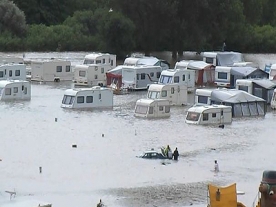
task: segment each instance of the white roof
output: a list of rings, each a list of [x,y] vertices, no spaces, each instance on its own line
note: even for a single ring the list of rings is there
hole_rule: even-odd
[[[17,83],[29,83],[29,81],[19,80],[0,80],[0,87],[2,88],[10,84]]]
[[[159,102],[167,104],[169,107],[170,105],[170,104],[169,100],[165,99],[139,99],[138,101],[137,99],[136,105],[141,105],[148,106],[156,102]]]
[[[265,100],[256,96],[250,94],[244,91],[235,89],[229,89],[223,88],[221,89],[216,89],[212,91],[211,96],[211,100],[220,102],[233,103],[254,102],[265,102]]]
[[[70,64],[72,63],[68,60],[65,60],[52,58],[51,59],[39,60],[31,60],[31,65],[32,63],[35,64],[33,63],[37,64],[50,63],[65,63]]]
[[[164,86],[167,86],[163,84],[150,84],[148,91],[161,91],[162,90]]]
[[[154,57],[142,56],[144,57],[129,57],[125,59],[124,64],[125,65],[148,65],[152,66],[156,64],[159,60],[160,61],[158,58]]]
[[[212,64],[209,64],[203,61],[193,61],[189,62],[189,63],[187,67],[188,69],[201,70],[207,68],[209,68],[213,66]]]
[[[231,110],[232,108],[231,106],[219,105],[205,105],[203,106],[198,105],[194,106],[188,109],[188,112],[193,112],[200,113],[208,111],[214,109],[218,109],[218,111],[222,109],[227,109]]]
[[[85,59],[94,59],[105,56],[116,56],[108,53],[92,53],[87,55],[86,54]]]
[[[95,86],[91,88],[77,88],[69,89],[65,90],[65,91],[64,95],[75,96],[76,96],[77,93],[83,91],[91,92],[94,91],[111,91],[111,89],[103,87],[97,86]]]

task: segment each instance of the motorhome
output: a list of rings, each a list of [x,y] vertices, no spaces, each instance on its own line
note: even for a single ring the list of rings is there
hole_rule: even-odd
[[[210,97],[208,97],[207,103],[219,105],[225,105],[232,106],[232,116],[235,117],[242,117],[247,116],[245,117],[254,116],[265,116],[265,115],[267,111],[267,107],[266,100],[263,99],[253,95],[241,90],[233,89],[221,88],[217,88],[219,89],[213,89],[210,94]],[[198,104],[196,101],[194,106],[199,105],[204,105],[202,104]],[[208,92],[207,91],[206,96]],[[197,100],[196,98],[195,101]]]
[[[21,80],[0,80],[0,99],[1,101],[20,100],[30,100],[31,98],[31,85],[29,81]]]
[[[276,88],[276,83],[268,79],[237,79],[236,82],[236,89],[245,91],[253,95],[264,99],[265,100],[270,104],[274,89]]]
[[[185,121],[188,124],[208,125],[212,125],[216,124],[218,125],[231,124],[232,122],[232,108],[231,106],[219,105],[212,105],[206,106],[208,105],[204,106],[194,106],[188,109],[186,116]]]
[[[116,55],[107,53],[92,53],[85,56],[83,64],[90,64],[105,65],[109,65],[111,69],[116,67]]]
[[[178,106],[187,105],[188,101],[187,94],[188,92],[187,87],[186,85],[170,84],[165,84],[167,85],[161,84],[151,84],[149,87],[147,95],[148,100],[149,99],[164,99],[169,100],[170,104],[170,105],[174,105]]]
[[[26,65],[24,64],[3,64],[5,65],[0,65],[0,80],[26,80]]]
[[[76,65],[74,69],[74,79],[73,81],[75,85],[88,86],[98,86],[96,85],[102,86],[106,86],[107,84],[106,73],[112,68],[108,65],[100,64],[102,65],[96,64],[83,65],[85,64],[82,65]]]
[[[168,100],[164,99],[140,99],[138,100],[137,100],[135,108],[135,114],[133,114],[137,117],[154,118],[160,118],[169,117],[170,115],[170,104]]]
[[[187,87],[188,92],[193,92],[195,88],[195,72],[194,70],[180,69],[170,69],[168,70],[163,70],[161,74],[159,79],[158,84],[173,84],[182,85],[186,85]]]
[[[157,83],[159,79],[162,69],[160,66],[154,66],[143,65],[139,66],[126,66],[122,67],[122,88],[126,89],[135,90],[143,90],[147,89],[150,84]]]
[[[112,108],[113,106],[113,91],[110,89],[98,86],[95,86],[91,88],[80,88],[68,89],[65,91],[61,106],[63,108],[81,109],[98,108]]]
[[[52,59],[48,59],[50,60],[35,61],[31,61],[31,80],[33,81],[46,82],[52,82],[69,81],[73,79],[73,74],[71,66],[71,62],[66,60]]]
[[[236,86],[236,80],[239,79],[249,79],[258,78],[262,79],[264,78],[268,78],[268,74],[264,71],[258,68],[250,67],[230,67],[220,66],[216,66],[215,71],[215,82],[216,86],[220,87],[235,88]]]

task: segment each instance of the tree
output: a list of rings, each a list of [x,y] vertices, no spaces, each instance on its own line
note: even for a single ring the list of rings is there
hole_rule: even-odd
[[[25,35],[27,27],[26,24],[24,12],[23,12],[12,2],[8,0],[1,0],[0,3],[0,32],[2,33],[6,31],[7,30],[11,32],[13,34],[18,36],[22,36]]]

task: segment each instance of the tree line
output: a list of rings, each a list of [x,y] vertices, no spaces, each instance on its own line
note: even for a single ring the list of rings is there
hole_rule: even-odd
[[[23,0],[0,0],[0,48],[4,51],[98,51],[114,53],[122,57],[133,51],[140,51],[148,54],[153,51],[173,51],[174,55],[187,51],[195,51],[220,50],[224,41],[228,50],[257,53],[276,53],[276,0],[271,0],[165,0],[137,0],[133,1],[125,0]]]

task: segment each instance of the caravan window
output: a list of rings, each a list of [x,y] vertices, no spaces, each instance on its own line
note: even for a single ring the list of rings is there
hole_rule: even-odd
[[[198,103],[208,104],[208,96],[198,96]]]
[[[101,68],[101,73],[104,73],[104,68]]]
[[[171,94],[174,94],[174,87],[172,87],[171,90]]]
[[[14,87],[13,90],[14,93],[18,93],[18,87]]]
[[[101,98],[101,94],[99,94],[99,101]]]
[[[218,72],[218,79],[227,79],[227,73],[225,72]]]
[[[179,83],[179,76],[175,76],[174,79],[174,83]]]
[[[239,86],[238,89],[243,91],[248,92],[248,86]]]
[[[96,64],[101,64],[101,60],[96,60]]]
[[[105,64],[105,59],[103,59],[103,64]]]
[[[153,114],[153,107],[149,107],[149,114]]]
[[[216,118],[216,113],[212,113],[212,118]]]
[[[163,106],[159,106],[159,111],[163,111],[164,107]]]
[[[65,69],[66,72],[70,72],[70,66],[68,64],[66,67],[66,71]]]
[[[56,72],[62,72],[62,66],[56,66]]]
[[[136,79],[139,80],[139,74],[136,74]]]
[[[12,70],[9,70],[9,77],[12,77]]]
[[[151,91],[150,93],[149,91],[148,98],[152,99],[156,99],[159,98],[160,94],[160,92],[155,91]]]
[[[79,71],[79,76],[81,77],[85,77],[86,75],[86,71]]]
[[[20,76],[20,70],[15,70],[15,76]]]
[[[146,74],[145,73],[141,73],[141,80],[144,80],[146,76]]]
[[[203,121],[208,121],[208,115],[210,114],[206,113],[203,113]]]
[[[198,113],[192,112],[188,112],[186,119],[190,121],[198,121],[200,114]]]
[[[161,72],[157,72],[156,74],[157,78],[160,78]]]
[[[111,66],[113,66],[113,60],[111,60]]]
[[[169,113],[170,111],[170,106],[165,106],[165,113]]]
[[[73,96],[64,95],[64,97],[62,101],[62,105],[63,104],[71,105],[73,102],[75,97]]]
[[[167,91],[163,90],[161,93],[161,97],[167,97]]]
[[[98,79],[98,76],[96,75],[93,77],[96,79]]]
[[[0,71],[0,77],[4,77],[4,72],[2,71]]]
[[[5,95],[11,95],[11,88],[5,88]]]
[[[213,64],[213,58],[207,57],[206,56],[206,61],[204,62],[208,63]]]
[[[27,86],[26,88],[25,86],[24,91],[24,92],[22,93],[27,94]]]
[[[93,103],[93,96],[87,96],[86,99],[86,103]]]
[[[172,79],[172,76],[166,76],[162,75],[160,79],[160,83],[167,84],[167,83],[171,83]]]
[[[154,77],[154,73],[152,71],[150,74],[150,77]]]
[[[148,107],[147,106],[143,106],[137,105],[135,111],[135,113],[142,114],[146,114],[148,109]]]
[[[77,103],[84,103],[84,96],[78,96],[77,99]]]
[[[182,81],[185,81],[185,75],[182,76]]]

